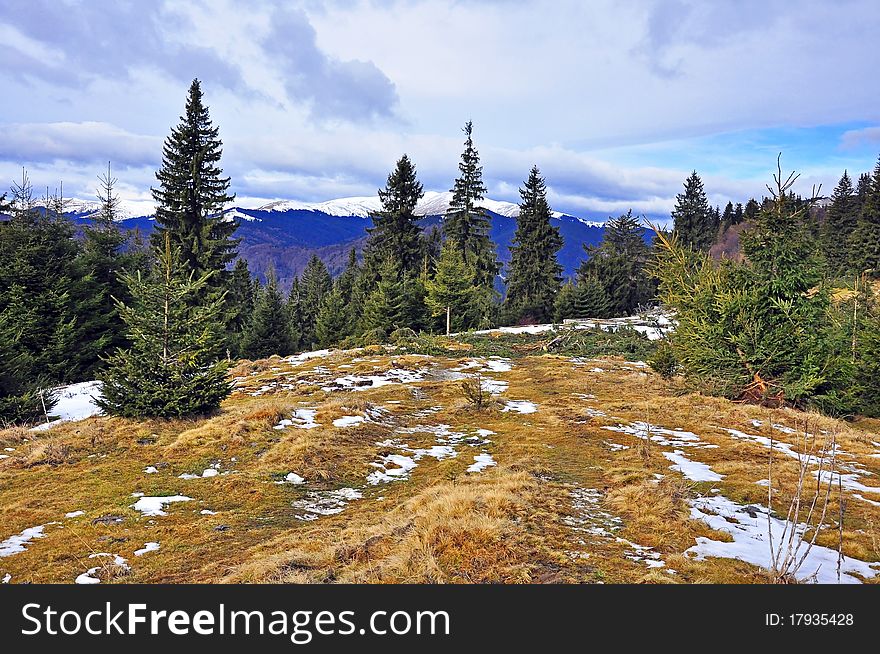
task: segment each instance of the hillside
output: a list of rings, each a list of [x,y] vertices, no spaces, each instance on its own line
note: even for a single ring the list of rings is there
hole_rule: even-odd
[[[876,422],[847,423],[788,410],[773,410],[692,394],[652,373],[640,360],[650,348],[647,340],[632,336],[626,358],[544,350],[557,334],[519,332],[434,340],[429,354],[393,346],[307,353],[285,359],[240,362],[233,372],[235,391],[216,416],[200,420],[142,421],[94,417],[37,431],[14,429],[0,432],[0,577],[9,582],[275,582],[632,583],[767,582],[768,524],[778,542],[797,476],[803,433],[837,436],[837,471],[825,526],[798,577],[837,582],[837,542],[842,541],[841,581],[877,583],[879,570],[880,448]],[[461,384],[478,378],[490,397],[479,411],[464,398]],[[838,531],[838,481],[845,500],[843,529]],[[774,516],[766,515],[768,484],[772,485]],[[603,333],[582,332],[595,340]]]

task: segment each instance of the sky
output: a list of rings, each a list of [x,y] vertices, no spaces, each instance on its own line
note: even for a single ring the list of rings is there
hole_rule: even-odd
[[[402,153],[410,155],[427,190],[450,190],[463,144],[462,125],[472,119],[489,198],[518,202],[518,190],[533,164],[546,176],[552,208],[595,220],[622,213],[669,214],[689,172],[698,170],[713,205],[762,196],[781,152],[783,168],[802,173],[796,190],[806,195],[816,183],[829,195],[845,168],[854,176],[872,169],[880,154],[880,46],[880,4],[873,0],[602,1],[277,0],[110,1],[98,0],[0,0],[0,190],[20,178],[23,166],[37,190],[63,188],[66,196],[94,200],[98,176],[111,160],[118,191],[130,213],[148,214],[163,141],[180,118],[190,80],[198,77],[224,145],[222,164],[240,206],[255,207],[275,198],[314,201],[375,194]]]

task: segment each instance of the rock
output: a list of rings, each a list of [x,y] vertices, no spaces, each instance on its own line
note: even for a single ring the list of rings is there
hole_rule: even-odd
[[[92,522],[93,525],[98,524],[106,524],[104,525],[118,524],[122,523],[126,519],[124,515],[109,514],[93,519]]]

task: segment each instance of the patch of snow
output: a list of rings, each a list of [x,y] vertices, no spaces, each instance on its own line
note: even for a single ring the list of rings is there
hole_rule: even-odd
[[[425,372],[392,368],[383,374],[363,376],[349,375],[335,379],[332,386],[323,387],[323,390],[330,391],[340,389],[347,390],[362,391],[393,384],[405,384],[423,381]]]
[[[333,425],[336,427],[343,428],[352,426],[363,423],[366,419],[362,416],[344,416],[333,420]]]
[[[7,584],[11,581],[12,577],[11,574],[7,573],[3,576],[2,582],[3,584]]]
[[[772,532],[774,545],[778,547],[785,527],[785,521],[769,516],[769,534],[767,509],[759,505],[742,506],[721,495],[691,500],[691,518],[702,521],[715,530],[724,532],[733,537],[733,542],[723,542],[697,536],[697,544],[686,550],[684,554],[700,561],[708,557],[731,558],[747,562],[766,569],[771,568],[771,555],[768,537]],[[814,575],[817,583],[837,583],[838,551],[814,544],[796,576],[802,581],[809,579]],[[854,574],[873,579],[880,563],[867,563],[860,560],[844,556],[841,561],[841,583],[862,583]],[[798,525],[797,534],[803,534],[807,525]],[[799,551],[799,556],[805,552],[808,543],[803,543]]]
[[[181,495],[174,495],[172,496],[140,496],[136,503],[130,506],[135,510],[139,511],[145,516],[164,516],[168,514],[164,510],[168,504],[176,502],[191,501],[192,498]]]
[[[84,573],[78,576],[75,580],[75,584],[99,584],[101,580],[93,575],[99,570],[100,566],[92,567]],[[120,556],[107,553],[97,553],[89,555],[90,559],[105,557],[113,557],[115,564],[127,570],[130,570],[127,560]]]
[[[645,422],[638,421],[628,424],[619,424],[615,426],[603,426],[602,428],[611,431],[629,434],[642,439],[648,439],[660,445],[677,448],[686,447],[692,447],[713,448],[718,446],[704,443],[697,435],[687,431],[675,429],[671,430]]]
[[[135,551],[134,554],[136,556],[141,556],[149,552],[156,551],[160,549],[160,544],[157,542],[146,542],[144,547]]]
[[[615,443],[607,441],[603,441],[604,444],[609,447],[610,450],[615,452],[630,449],[630,446]]]
[[[507,391],[509,387],[509,383],[505,381],[496,380],[488,378],[483,378],[481,381],[481,386],[484,391],[494,395],[502,394]]]
[[[290,419],[282,419],[279,424],[274,426],[274,429],[279,430],[284,429],[289,426],[293,426],[297,428],[306,429],[311,429],[321,426],[316,421],[317,409],[303,408],[296,409]]]
[[[417,465],[414,458],[399,454],[390,454],[383,457],[381,462],[374,462],[369,465],[379,468],[367,476],[367,483],[371,485],[376,485],[404,479],[408,478],[410,473]]]
[[[45,537],[44,529],[46,525],[40,525],[31,528],[27,528],[18,534],[11,536],[0,543],[0,558],[8,557],[26,550],[26,546],[33,540]]]
[[[497,465],[490,453],[483,452],[474,456],[474,463],[467,468],[466,472],[478,473],[488,467],[492,467]]]
[[[865,502],[873,506],[880,506],[880,502],[875,501],[864,497],[860,494],[856,493],[853,493],[852,496]]]
[[[331,354],[331,350],[325,349],[307,352],[303,352],[288,358],[287,362],[294,365],[298,365],[315,358],[325,358]]]
[[[200,511],[200,515],[216,515],[216,512],[208,509],[203,509]]]
[[[811,473],[825,485],[830,481],[833,488],[837,488],[839,484],[844,488],[850,491],[858,491],[862,493],[868,493],[875,494],[880,493],[880,487],[866,486],[858,481],[859,475],[854,473],[852,474],[843,474],[836,472],[832,472],[829,470],[821,470],[821,478],[818,469]]]
[[[274,482],[277,484],[287,484],[300,485],[305,483],[305,479],[292,471],[285,476],[283,480]]]
[[[316,520],[321,516],[333,515],[342,512],[350,502],[363,497],[362,493],[358,490],[353,488],[342,488],[337,490],[319,491],[310,491],[305,498],[292,502],[293,507],[302,511],[302,514],[295,514],[295,518],[306,521]]]
[[[484,362],[484,367],[489,371],[499,373],[507,372],[511,371],[512,367],[510,359],[498,357],[491,357]]]
[[[537,412],[537,405],[530,401],[526,400],[510,400],[505,403],[505,407],[501,410],[504,412],[514,411],[523,414],[529,414]]]
[[[144,473],[149,474],[154,474],[158,472],[157,468],[154,466],[149,466],[144,469]]]
[[[674,463],[670,468],[682,473],[684,477],[692,481],[702,482],[707,481],[717,481],[721,480],[725,477],[713,471],[710,466],[703,463],[692,461],[680,450],[676,450],[673,452],[662,452],[663,456]]]
[[[33,427],[30,431],[44,431],[60,423],[81,420],[101,413],[100,409],[95,402],[95,398],[100,398],[102,385],[100,381],[87,381],[60,387],[53,389],[58,400],[49,415],[58,417],[55,421]]]
[[[85,511],[81,510],[77,510],[77,511],[70,512],[65,514],[66,519],[67,518],[73,518],[81,516],[85,514]]]

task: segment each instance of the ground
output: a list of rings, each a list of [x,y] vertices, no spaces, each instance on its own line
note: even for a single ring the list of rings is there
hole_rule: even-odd
[[[876,422],[849,423],[786,409],[766,409],[685,392],[676,381],[665,381],[642,363],[616,357],[576,358],[525,347],[506,358],[478,356],[465,344],[433,357],[381,346],[240,363],[233,371],[235,390],[216,416],[196,420],[144,421],[94,417],[38,431],[0,430],[0,579],[13,583],[431,582],[448,583],[768,583],[770,528],[778,547],[800,470],[797,454],[807,444],[836,438],[837,454],[829,503],[819,502],[811,518],[803,509],[798,521],[814,524],[824,508],[824,527],[796,579],[876,583],[880,576],[880,446]],[[815,459],[807,469],[803,507],[816,492]],[[482,407],[467,399],[461,384],[485,388]],[[773,488],[773,517],[766,516],[768,477]]]

